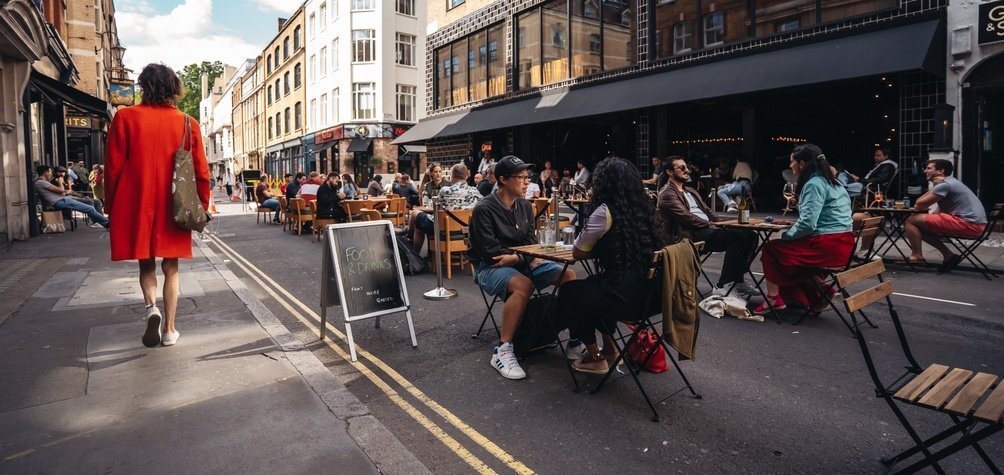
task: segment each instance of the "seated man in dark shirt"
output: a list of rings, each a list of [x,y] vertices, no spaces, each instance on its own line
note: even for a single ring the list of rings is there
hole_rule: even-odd
[[[531,258],[513,253],[507,248],[536,243],[533,211],[529,202],[523,198],[530,178],[528,169],[532,166],[514,156],[506,156],[495,165],[495,173],[498,178],[498,189],[478,202],[473,209],[470,227],[471,248],[468,254],[476,267],[475,282],[487,293],[504,299],[500,339],[500,345],[494,348],[490,364],[504,377],[510,379],[522,379],[527,376],[516,360],[512,340],[519,326],[534,287],[540,288],[575,279],[575,273],[569,268],[561,275],[562,267],[554,262]]]
[[[667,234],[672,242],[687,236],[694,242],[704,241],[704,250],[716,252],[725,251],[725,256],[719,280],[713,293],[717,295],[724,296],[729,286],[735,282],[733,291],[747,297],[756,293],[756,287],[744,281],[743,275],[748,271],[749,263],[758,243],[758,238],[754,231],[719,228],[714,223],[719,220],[716,214],[708,208],[694,189],[685,185],[690,179],[690,170],[683,157],[677,156],[668,158],[669,181],[660,191],[658,199],[658,209],[668,227]]]
[[[324,183],[318,188],[316,197],[317,203],[317,208],[316,219],[332,219],[338,222],[344,222],[347,216],[341,205],[341,201],[346,197],[341,190],[341,184],[339,174],[335,173],[329,173]]]
[[[92,206],[77,200],[70,196],[76,193],[55,185],[49,181],[52,177],[51,167],[44,165],[40,165],[36,170],[38,178],[34,185],[35,189],[44,203],[57,210],[63,210],[65,209],[77,211],[84,213],[95,223],[106,229],[109,227],[109,219],[104,215]]]
[[[288,183],[285,190],[285,196],[287,200],[291,200],[297,197],[298,192],[301,185],[306,182],[307,179],[305,174],[299,171],[295,176],[295,178]]]
[[[255,189],[255,195],[258,206],[262,208],[271,209],[275,211],[274,216],[273,223],[279,223],[280,205],[277,199],[274,198],[271,191],[268,187],[268,174],[262,174],[261,178]]]

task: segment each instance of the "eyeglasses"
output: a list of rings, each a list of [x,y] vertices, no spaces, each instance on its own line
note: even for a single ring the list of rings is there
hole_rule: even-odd
[[[674,167],[674,169],[684,171],[689,169],[689,167],[685,165],[679,165],[681,166]]]
[[[511,175],[510,178],[518,179],[522,181],[530,181],[530,175]]]

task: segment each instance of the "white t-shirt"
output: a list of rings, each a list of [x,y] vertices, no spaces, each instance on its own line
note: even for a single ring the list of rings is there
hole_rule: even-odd
[[[538,184],[531,182],[528,186],[525,194],[525,198],[529,200],[530,199],[541,194],[541,190]]]
[[[685,192],[684,191],[684,195],[688,203],[691,213],[696,216],[706,221],[710,221],[709,217],[704,213],[698,205],[691,193]]]

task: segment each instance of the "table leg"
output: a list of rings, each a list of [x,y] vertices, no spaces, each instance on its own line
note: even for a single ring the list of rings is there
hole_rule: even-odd
[[[894,249],[903,259],[906,265],[910,267],[911,271],[916,271],[915,266],[897,245],[899,241],[905,239],[905,222],[910,216],[906,214],[890,213],[884,215],[888,222],[892,224],[892,229],[888,230],[883,225],[882,231],[886,238],[886,242],[882,244],[876,254],[884,257],[890,251]]]

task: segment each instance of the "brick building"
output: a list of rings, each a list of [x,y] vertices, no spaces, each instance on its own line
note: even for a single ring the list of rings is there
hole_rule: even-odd
[[[911,171],[935,143],[934,115],[938,105],[945,102],[945,0],[878,0],[822,1],[706,0],[678,2],[671,0],[452,0],[429,3],[426,68],[427,116],[394,144],[426,144],[429,160],[477,163],[485,154],[499,157],[510,152],[537,164],[550,159],[558,169],[572,169],[578,159],[590,166],[609,154],[629,158],[647,173],[651,156],[683,155],[707,168],[720,159],[747,158],[758,171],[765,202],[780,202],[781,174],[793,144],[811,140],[854,172],[865,173],[871,165],[872,148],[889,147],[902,166],[898,194],[918,179]]]
[[[304,52],[304,9],[302,4],[289,19],[279,19],[277,34],[264,51],[266,100],[265,105],[266,146],[265,172],[273,176],[308,170],[302,140],[306,127],[306,98]]]

